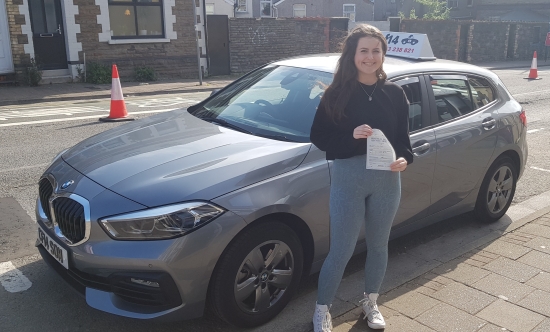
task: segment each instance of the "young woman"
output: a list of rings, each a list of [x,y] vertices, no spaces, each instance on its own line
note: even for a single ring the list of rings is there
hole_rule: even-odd
[[[366,25],[359,25],[351,31],[345,40],[342,54],[332,83],[326,90],[319,105],[311,130],[311,142],[326,153],[327,160],[334,160],[331,172],[330,207],[330,250],[319,275],[318,297],[313,320],[315,332],[327,332],[333,330],[329,310],[341,280],[345,267],[352,255],[363,222],[365,226],[367,250],[364,297],[362,301],[364,315],[372,329],[381,329],[385,327],[385,322],[375,302],[387,267],[389,234],[401,197],[400,173],[413,161],[408,128],[408,101],[404,92],[399,86],[386,80],[383,64],[388,45],[385,38],[377,28]],[[367,138],[373,134],[373,129],[381,130],[393,147],[397,158],[390,166],[391,171],[366,169]]]

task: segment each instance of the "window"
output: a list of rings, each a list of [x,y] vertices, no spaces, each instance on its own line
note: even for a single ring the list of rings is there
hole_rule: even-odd
[[[355,8],[355,4],[344,4],[343,7],[343,16],[349,18],[351,22],[355,22],[355,14],[356,16]]]
[[[306,17],[306,5],[304,4],[294,4],[293,7],[293,17]]]
[[[454,9],[452,8],[458,8],[458,0],[449,0],[447,1],[448,5],[448,8]]]
[[[422,129],[425,125],[423,124],[422,105],[422,99],[421,88],[418,77],[412,77],[395,82],[402,87],[406,95],[409,102],[409,131],[411,132]]]
[[[469,113],[474,110],[474,105],[471,98],[469,85],[467,81],[462,79],[448,79],[444,76],[439,77],[435,76],[431,76],[431,84],[434,93],[437,109],[439,122],[445,122]]]
[[[247,0],[237,0],[237,3],[236,12],[247,12]]]
[[[215,7],[214,3],[206,3],[205,6],[206,15],[213,15],[215,12]]]
[[[191,108],[190,113],[199,118],[226,120],[231,126],[238,127],[249,132],[253,135],[300,142],[309,142],[310,129],[318,106],[325,89],[332,82],[332,74],[313,70],[291,67],[269,65],[253,72],[216,94],[203,105],[195,109]]]
[[[485,78],[479,78],[469,78],[468,81],[470,85],[473,100],[474,100],[475,109],[481,108],[488,104],[492,102],[496,99],[494,91],[489,83]]]
[[[114,39],[147,38],[162,38],[164,35],[163,27],[162,0],[110,0],[108,4],[109,8],[109,14],[112,37]]]
[[[467,5],[468,7],[472,7],[473,5],[473,0],[467,0]]]
[[[343,7],[343,16],[349,18],[351,22],[355,22],[355,4],[344,4]]]
[[[260,0],[260,11],[261,17],[272,17],[272,1],[270,0]]]

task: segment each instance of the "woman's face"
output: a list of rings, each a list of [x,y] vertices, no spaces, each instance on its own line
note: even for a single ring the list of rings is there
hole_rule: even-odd
[[[376,71],[382,66],[384,59],[382,45],[381,41],[377,38],[373,37],[361,37],[358,42],[354,60],[355,65],[358,71],[358,75],[361,77],[365,77],[376,76]]]

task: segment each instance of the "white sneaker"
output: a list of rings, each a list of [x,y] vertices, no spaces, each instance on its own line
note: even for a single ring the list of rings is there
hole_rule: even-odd
[[[315,312],[314,313],[313,320],[314,332],[332,332],[332,325],[331,316],[329,312],[330,307],[326,305],[322,305],[316,304]]]
[[[359,302],[362,303],[362,308],[364,315],[364,319],[367,319],[368,326],[372,329],[384,329],[386,325],[384,319],[377,306],[376,301],[379,295],[380,294],[374,293],[368,294],[364,293],[364,299]]]

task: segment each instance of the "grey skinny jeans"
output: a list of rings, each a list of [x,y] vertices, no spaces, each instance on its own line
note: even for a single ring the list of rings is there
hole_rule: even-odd
[[[390,230],[400,201],[401,191],[400,176],[399,172],[366,169],[366,156],[362,155],[346,159],[336,159],[333,163],[331,173],[330,204],[330,250],[321,270],[318,283],[318,304],[328,305],[332,303],[343,275],[344,270],[354,251],[361,227],[364,222],[367,250],[367,254],[365,266],[365,293],[378,293],[386,271],[388,256],[388,243]]]

